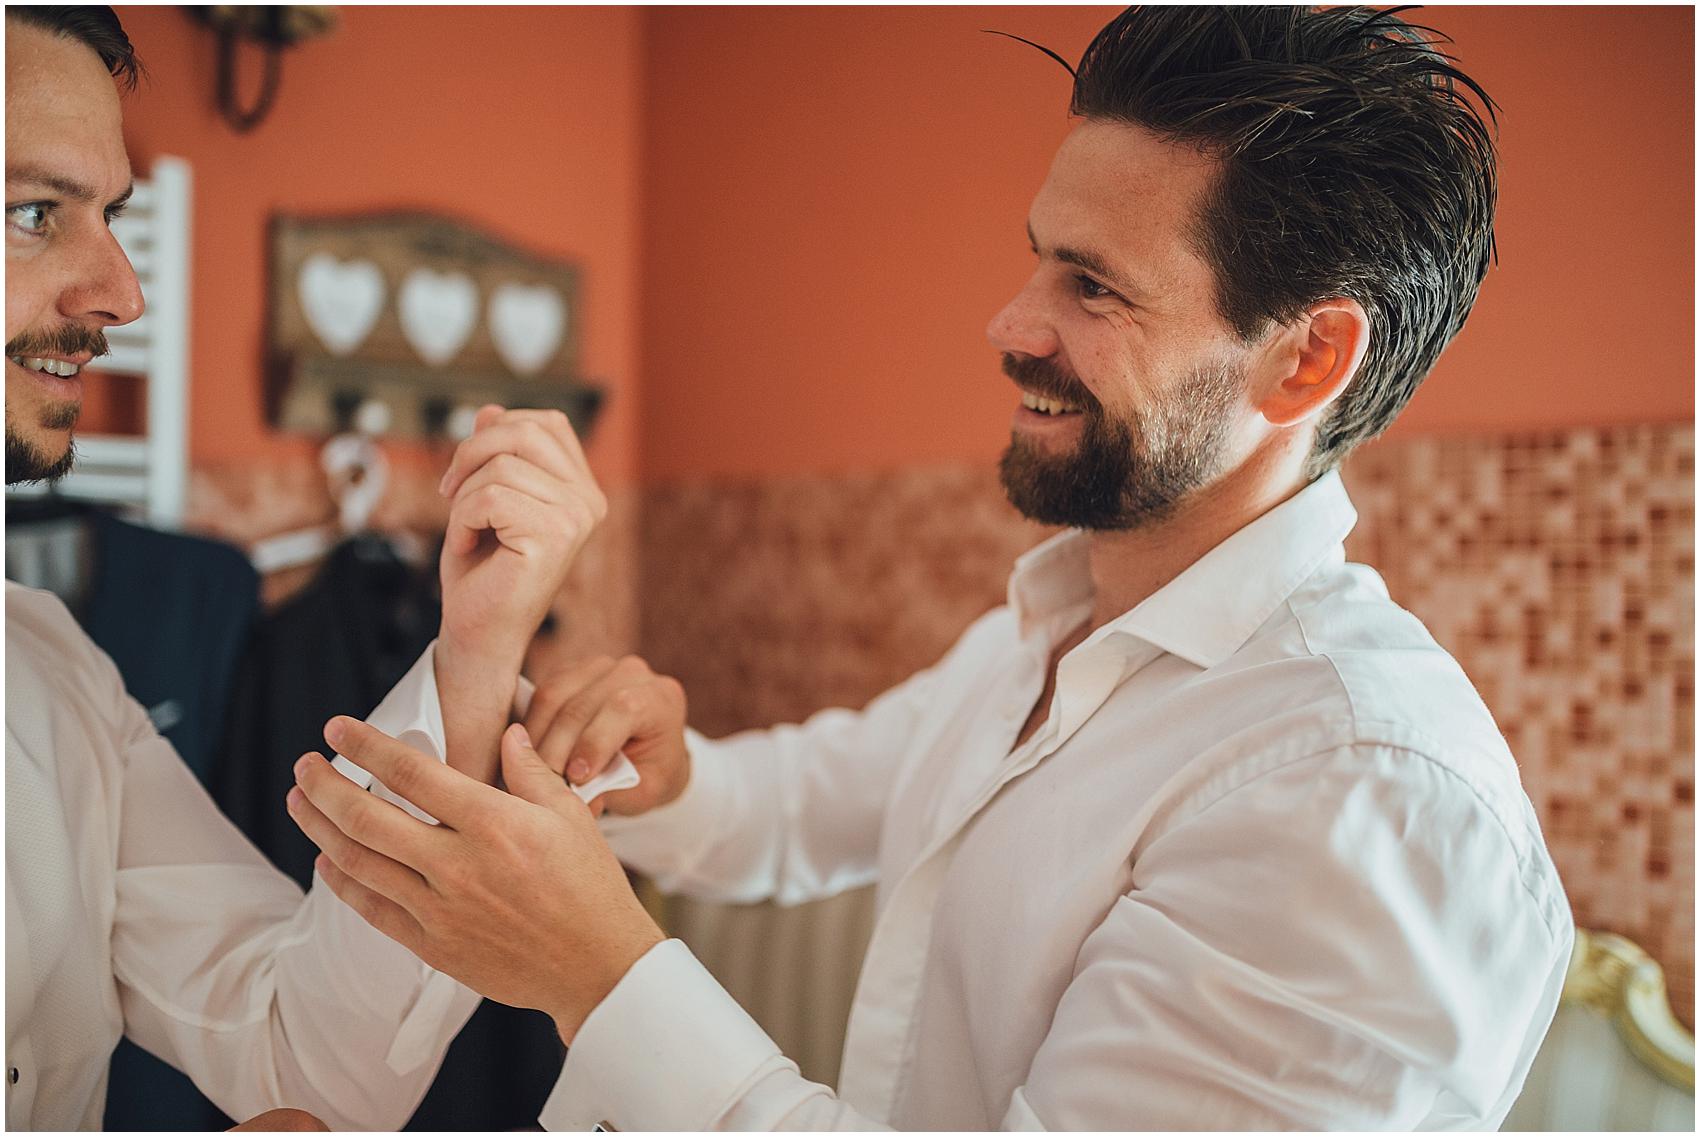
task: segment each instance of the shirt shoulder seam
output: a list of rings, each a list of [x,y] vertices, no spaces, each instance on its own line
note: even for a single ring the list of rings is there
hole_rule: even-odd
[[[1502,812],[1474,781],[1416,745],[1381,739],[1364,739],[1355,728],[1350,740],[1309,748],[1262,768],[1256,768],[1255,760],[1233,766],[1218,775],[1223,778],[1237,769],[1245,774],[1190,811],[1188,817],[1197,817],[1253,783],[1304,762],[1321,760],[1342,750],[1377,748],[1403,753],[1422,761],[1468,791],[1477,804],[1493,819],[1516,867],[1519,884],[1540,912],[1543,925],[1556,942],[1562,932],[1549,917],[1550,902],[1539,895],[1528,879],[1530,863],[1526,848],[1517,841]],[[1178,813],[1198,796],[1190,795],[1176,804],[1174,812]],[[1402,723],[1385,723],[1401,731],[1420,732]]]

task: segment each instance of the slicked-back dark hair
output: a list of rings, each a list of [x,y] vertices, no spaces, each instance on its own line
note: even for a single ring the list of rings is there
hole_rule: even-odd
[[[1440,33],[1403,22],[1396,13],[1409,9],[1134,6],[1096,35],[1077,68],[1070,112],[1087,118],[1132,123],[1221,159],[1223,167],[1195,222],[1194,242],[1215,273],[1220,314],[1248,341],[1324,299],[1357,299],[1370,318],[1371,343],[1357,376],[1323,418],[1308,465],[1312,478],[1335,466],[1352,448],[1388,427],[1467,319],[1491,258],[1497,189],[1492,120],[1496,107],[1480,86],[1437,49]]]
[[[113,76],[125,90],[133,90],[142,72],[141,63],[117,15],[110,6],[48,6],[8,5],[5,9],[6,18],[48,31],[83,44],[95,52]]]

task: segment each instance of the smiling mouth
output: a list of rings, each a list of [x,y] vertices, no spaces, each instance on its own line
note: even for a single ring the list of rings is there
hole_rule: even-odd
[[[64,360],[21,356],[7,356],[9,360],[24,369],[41,372],[61,378],[73,377],[79,374],[83,365]]]
[[[1080,413],[1081,408],[1058,400],[1045,397],[1026,391],[1022,391],[1021,405],[1029,410],[1048,415],[1059,415]]]

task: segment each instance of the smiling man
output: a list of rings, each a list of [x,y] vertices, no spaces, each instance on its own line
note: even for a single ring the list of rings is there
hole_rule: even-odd
[[[221,1109],[262,1129],[312,1120],[276,1109],[301,1107],[342,1128],[395,1129],[407,1120],[478,997],[374,932],[322,885],[304,895],[230,825],[57,597],[6,583],[6,1119],[8,1129],[89,1129],[101,1124],[109,1057],[122,1035],[179,1068]],[[131,45],[109,7],[8,7],[6,11],[6,481],[53,479],[71,467],[82,367],[105,351],[103,329],[137,320],[144,308],[136,277],[108,226],[131,190],[118,87],[138,72]],[[525,650],[573,558],[605,507],[564,416],[487,406],[461,449],[442,564],[443,618],[439,639],[371,717],[391,732],[428,731],[453,747],[455,767],[490,780]]]
[[[119,94],[97,52],[54,42],[27,16],[10,17],[22,41],[7,50],[7,132],[6,484],[56,478],[68,472],[74,460],[72,435],[82,400],[81,368],[107,351],[103,328],[130,323],[143,313],[143,297],[125,254],[108,228],[131,194],[131,170],[123,142]],[[134,59],[115,43],[111,49],[122,79],[134,82]]]
[[[1077,117],[1028,213],[1034,273],[988,328],[1019,398],[1001,474],[1011,501],[1029,517],[1071,528],[1018,560],[1005,605],[976,622],[938,664],[855,711],[713,742],[686,730],[683,693],[639,662],[592,661],[550,680],[502,743],[508,798],[350,720],[334,724],[334,745],[406,792],[445,824],[436,830],[351,788],[316,756],[302,761],[290,810],[323,850],[326,880],[376,925],[483,992],[550,1012],[571,1048],[545,1123],[639,1129],[1495,1129],[1508,1113],[1555,1008],[1573,941],[1569,910],[1511,755],[1467,677],[1366,567],[1346,563],[1343,542],[1356,517],[1335,467],[1393,420],[1467,318],[1490,260],[1496,185],[1487,96],[1418,29],[1370,8],[1130,8],[1095,37],[1076,72],[1072,108]],[[678,941],[665,939],[624,886],[614,854],[669,889],[718,900],[799,902],[878,881],[878,916],[853,1006],[837,1090],[808,1082]],[[622,748],[644,772],[640,787],[606,795],[603,827],[552,773],[582,783]]]

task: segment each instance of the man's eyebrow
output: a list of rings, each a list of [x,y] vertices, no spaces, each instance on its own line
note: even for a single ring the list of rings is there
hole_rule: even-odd
[[[102,204],[101,195],[94,187],[46,169],[32,166],[17,166],[8,164],[6,168],[6,180],[8,184],[18,182],[42,187],[70,200],[92,204]],[[106,209],[118,209],[124,206],[133,194],[134,182],[115,198],[103,204]]]
[[[1058,260],[1082,268],[1122,291],[1133,294],[1145,291],[1140,286],[1114,269],[1098,254],[1089,250],[1065,246],[1050,250],[1050,254]],[[1037,255],[1037,242],[1029,223],[1027,230],[1030,245]]]

